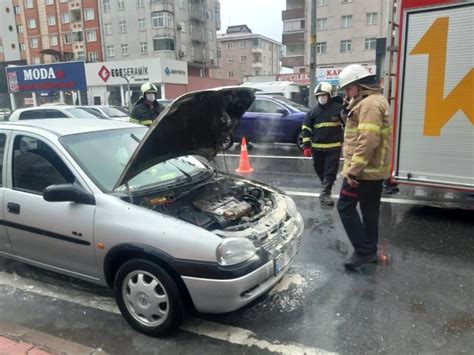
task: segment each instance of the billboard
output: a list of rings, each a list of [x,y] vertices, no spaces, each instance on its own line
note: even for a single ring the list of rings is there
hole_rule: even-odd
[[[339,86],[339,73],[343,70],[345,66],[330,66],[326,67],[318,67],[316,71],[316,75],[317,83],[325,82],[329,82],[332,86]],[[376,75],[376,65],[369,65],[361,64],[366,67],[371,74]]]
[[[32,92],[80,90],[87,90],[84,61],[77,61],[75,62],[70,62],[36,65],[14,66],[6,68],[6,73],[8,84],[9,93],[26,92]]]

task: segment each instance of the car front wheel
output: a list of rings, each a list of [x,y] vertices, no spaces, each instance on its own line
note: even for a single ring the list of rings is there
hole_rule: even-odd
[[[300,131],[297,135],[296,142],[295,142],[297,145],[299,149],[303,151],[304,149],[303,140],[302,131]]]
[[[132,327],[145,334],[155,336],[163,335],[167,332],[177,328],[181,325],[184,314],[184,309],[182,299],[178,287],[172,278],[160,267],[156,264],[147,260],[138,259],[126,262],[119,270],[116,275],[115,282],[115,295],[117,304],[123,316]]]

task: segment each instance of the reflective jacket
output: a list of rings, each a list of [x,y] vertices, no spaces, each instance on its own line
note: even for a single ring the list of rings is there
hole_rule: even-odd
[[[147,102],[145,102],[145,98],[142,97],[135,105],[131,113],[129,122],[134,123],[138,123],[147,126],[151,126],[152,122],[158,117],[162,110],[161,105],[155,100],[152,105]]]
[[[348,113],[344,133],[344,165],[342,175],[348,177],[356,178],[362,180],[381,180],[390,177],[390,168],[392,148],[392,132],[393,122],[389,110],[389,104],[379,89],[370,90],[366,89],[358,94],[347,108]]]
[[[341,122],[340,114],[342,107],[342,99],[336,96],[330,99],[326,105],[322,106],[318,103],[308,114],[303,124],[302,129],[303,142],[304,148],[308,148],[312,147],[315,150],[340,149],[342,145],[343,137],[342,120]]]

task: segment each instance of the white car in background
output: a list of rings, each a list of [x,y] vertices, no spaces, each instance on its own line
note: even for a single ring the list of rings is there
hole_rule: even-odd
[[[15,110],[10,116],[8,120],[13,121],[37,119],[60,118],[87,118],[96,119],[98,118],[107,119],[107,117],[89,109],[84,108],[75,106],[63,105],[52,105],[50,106],[46,106],[32,107],[20,109]]]
[[[92,106],[80,106],[78,107],[87,110],[92,110],[99,113],[103,116],[109,119],[120,121],[128,122],[130,117],[124,111],[113,106],[103,106],[96,105]]]

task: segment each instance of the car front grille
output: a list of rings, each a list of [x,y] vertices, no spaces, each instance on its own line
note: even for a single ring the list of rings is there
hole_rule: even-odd
[[[286,217],[288,218],[267,234],[267,236],[261,239],[261,247],[271,255],[278,255],[285,246],[294,238],[297,231],[297,227],[294,219],[290,217]]]

